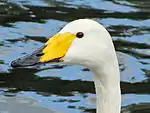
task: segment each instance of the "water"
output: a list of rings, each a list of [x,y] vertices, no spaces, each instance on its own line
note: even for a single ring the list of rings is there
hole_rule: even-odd
[[[148,0],[141,1],[137,0],[84,0],[32,0],[1,0],[0,3],[0,73],[0,113],[22,113],[26,112],[31,113],[35,112],[50,113],[85,113],[83,112],[91,113],[95,112],[95,92],[92,77],[89,71],[86,71],[85,67],[58,64],[30,67],[26,68],[12,69],[10,66],[10,62],[15,59],[29,53],[35,49],[43,45],[49,37],[53,35],[63,27],[66,23],[79,18],[92,18],[104,25],[112,36],[115,45],[119,60],[121,75],[122,105],[122,113],[150,113],[150,36],[150,1]]]

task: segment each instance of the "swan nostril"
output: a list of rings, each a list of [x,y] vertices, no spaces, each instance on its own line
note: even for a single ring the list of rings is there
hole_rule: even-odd
[[[39,57],[45,54],[43,53],[39,53],[35,55],[38,57]]]

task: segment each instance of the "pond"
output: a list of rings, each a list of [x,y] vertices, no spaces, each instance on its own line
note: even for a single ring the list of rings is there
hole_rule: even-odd
[[[108,30],[112,37],[118,57],[119,61],[121,76],[122,106],[122,113],[150,113],[150,1],[146,0],[142,1],[138,0],[31,0],[1,0],[0,3],[0,113],[53,113],[86,113],[95,113],[95,93],[94,86],[91,74],[85,67],[60,64],[50,64],[38,66],[22,68],[11,68],[10,63],[12,60],[25,55],[42,46],[47,40],[51,36],[58,32],[64,25],[73,20],[81,18],[90,18],[99,22]]]

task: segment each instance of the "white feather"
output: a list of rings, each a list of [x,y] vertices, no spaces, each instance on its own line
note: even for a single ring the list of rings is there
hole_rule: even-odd
[[[94,82],[96,91],[97,101],[97,113],[120,113],[121,100],[120,85],[120,76],[117,58],[114,47],[111,37],[105,28],[101,25],[95,21],[88,19],[81,19],[71,22],[64,27],[59,33],[63,33],[68,32],[76,34],[78,32],[83,32],[85,37],[81,38],[76,38],[69,49],[64,58],[65,63],[81,65],[88,67],[93,74]]]

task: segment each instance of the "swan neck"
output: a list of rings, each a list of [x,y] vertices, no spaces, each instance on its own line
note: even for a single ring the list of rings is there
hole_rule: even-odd
[[[115,66],[115,67],[111,68],[113,67],[109,68],[107,65],[107,69],[99,70],[94,70],[94,82],[96,93],[96,99],[97,97],[96,104],[96,113],[120,113],[121,102],[121,98],[120,83],[120,79],[119,68]]]

